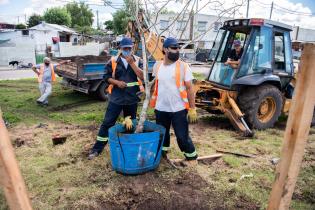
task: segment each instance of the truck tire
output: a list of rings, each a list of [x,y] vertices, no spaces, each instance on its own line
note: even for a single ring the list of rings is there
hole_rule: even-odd
[[[260,130],[269,128],[273,127],[275,123],[278,119],[281,114],[281,112],[283,105],[283,98],[281,93],[278,88],[269,84],[256,87],[249,87],[245,89],[247,90],[242,91],[238,97],[238,103],[240,108],[245,115],[245,119],[251,128],[261,129]]]
[[[99,87],[98,86],[97,93],[97,97],[102,101],[106,101],[108,99],[108,95],[107,90],[108,84],[104,82],[103,81]]]

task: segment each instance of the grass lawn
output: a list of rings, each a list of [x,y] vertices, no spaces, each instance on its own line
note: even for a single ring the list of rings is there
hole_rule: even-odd
[[[106,108],[106,102],[101,102],[87,95],[64,89],[58,84],[54,85],[49,107],[41,107],[36,104],[39,93],[36,81],[32,80],[19,80],[15,81],[0,81],[0,106],[9,125],[10,136],[31,198],[34,209],[210,209],[266,209],[268,199],[275,173],[275,165],[271,164],[271,159],[279,157],[284,130],[284,122],[277,123],[277,127],[263,131],[256,131],[255,137],[251,139],[243,139],[235,132],[227,119],[223,116],[205,116],[196,124],[190,126],[191,136],[196,146],[199,155],[208,155],[216,153],[216,149],[222,149],[242,153],[255,154],[256,158],[247,158],[225,155],[216,161],[201,163],[193,168],[174,169],[168,163],[162,160],[158,170],[137,176],[125,176],[112,172],[108,145],[101,156],[92,161],[87,160],[86,156],[95,139]],[[291,209],[315,209],[315,129],[312,128],[309,137],[301,170],[293,197]],[[175,137],[172,131],[171,136],[172,143],[171,158],[182,158],[183,156],[177,146]],[[69,137],[63,145],[52,146],[51,137],[56,134],[61,134]],[[0,209],[8,209],[5,199],[0,189]],[[154,119],[153,109],[148,111],[149,118]]]

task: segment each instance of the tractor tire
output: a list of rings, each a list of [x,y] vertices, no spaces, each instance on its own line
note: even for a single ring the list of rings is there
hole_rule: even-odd
[[[108,84],[104,82],[98,87],[97,92],[97,97],[102,101],[106,101],[108,99],[108,95],[107,90]]]
[[[276,87],[270,84],[266,84],[258,87],[249,87],[242,91],[238,97],[238,104],[241,110],[245,115],[245,119],[249,126],[249,127],[261,130],[273,127],[275,123],[278,119],[281,114],[282,109],[283,105],[283,98],[280,90]]]

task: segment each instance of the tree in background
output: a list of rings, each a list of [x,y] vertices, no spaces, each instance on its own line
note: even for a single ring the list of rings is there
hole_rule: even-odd
[[[118,35],[119,34],[125,34],[126,29],[127,27],[128,21],[129,21],[131,17],[127,12],[125,9],[119,9],[121,10],[117,10],[113,15],[113,32]]]
[[[71,17],[70,15],[65,8],[55,7],[53,8],[49,8],[51,9],[46,10],[43,17],[46,22],[54,24],[62,25],[71,26]]]
[[[30,16],[28,20],[27,25],[29,28],[37,25],[41,23],[40,22],[44,20],[42,16],[35,14],[34,14]]]
[[[109,21],[105,21],[104,24],[106,29],[109,30],[113,30],[114,28],[114,22],[111,20],[107,20]]]
[[[113,12],[112,29],[109,30],[113,30],[114,34],[118,35],[119,34],[125,34],[126,32],[127,25],[129,21],[130,20],[134,19],[131,14],[135,10],[136,6],[135,1],[133,0],[124,0],[124,6],[123,8],[118,10],[114,13]],[[107,26],[106,22],[105,25]]]
[[[16,29],[26,29],[27,28],[26,25],[22,24],[17,24],[15,28]]]
[[[64,7],[71,17],[71,27],[76,29],[79,32],[84,33],[88,33],[93,30],[91,28],[93,23],[93,19],[94,15],[92,11],[89,7],[88,5],[84,4],[84,2],[79,3],[79,4],[75,2],[71,2],[73,3],[69,3]]]

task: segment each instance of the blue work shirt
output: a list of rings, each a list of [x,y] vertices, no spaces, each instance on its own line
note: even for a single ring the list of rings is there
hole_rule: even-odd
[[[140,100],[136,93],[140,91],[140,90],[139,86],[126,87],[122,89],[114,85],[112,92],[109,97],[109,101],[116,104],[121,105],[131,105],[139,102]],[[126,83],[136,82],[138,81],[137,76],[129,64],[126,68],[120,56],[119,56],[116,61],[117,65],[115,73],[115,80],[123,81]],[[106,81],[110,78],[112,78],[112,67],[111,60],[110,60],[105,67],[104,81],[105,80]],[[140,59],[138,66],[141,70],[143,65]]]
[[[51,82],[52,80],[52,74],[51,70],[50,65],[46,66],[48,65],[43,64],[44,65],[43,80],[41,81],[46,82]],[[42,64],[38,64],[37,66],[36,64],[36,69],[40,69],[40,67]],[[56,68],[57,64],[53,64],[54,70],[56,70]]]

